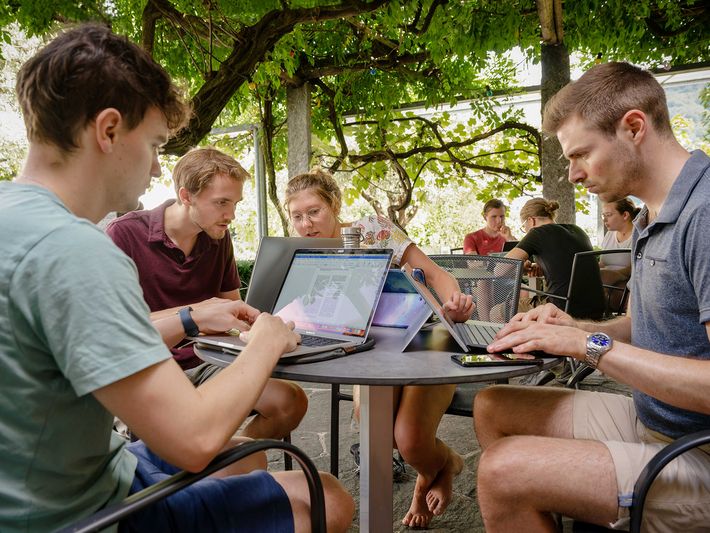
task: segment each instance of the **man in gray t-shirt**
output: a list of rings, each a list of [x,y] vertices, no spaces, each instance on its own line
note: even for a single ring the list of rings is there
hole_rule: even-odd
[[[710,405],[707,392],[710,381],[710,243],[710,157],[699,151],[689,153],[674,139],[663,89],[650,73],[624,63],[605,63],[589,70],[577,81],[562,89],[546,106],[543,125],[546,132],[557,135],[569,165],[569,180],[588,189],[606,203],[632,194],[646,203],[636,220],[632,243],[631,305],[629,315],[603,323],[576,321],[551,304],[517,317],[499,333],[489,350],[522,352],[540,350],[577,359],[632,387],[633,397],[554,388],[491,387],[477,394],[474,409],[476,435],[483,449],[478,472],[478,496],[486,531],[546,531],[555,528],[554,512],[601,525],[620,527],[627,521],[635,480],[652,456],[674,438],[710,427]],[[644,511],[643,531],[701,531],[710,521],[710,454],[695,449],[677,460],[658,477]]]
[[[145,51],[102,26],[89,24],[64,32],[25,63],[18,75],[17,90],[30,141],[29,156],[16,181],[0,184],[0,456],[0,532],[50,531],[67,525],[133,493],[178,469],[199,471],[225,446],[250,412],[279,357],[299,340],[291,325],[239,302],[222,303],[196,310],[189,319],[199,331],[216,332],[236,327],[248,333],[249,344],[238,359],[205,386],[195,389],[166,348],[185,336],[185,316],[171,315],[152,324],[137,279],[135,266],[94,224],[111,211],[132,210],[153,176],[159,176],[158,148],[165,143],[170,129],[182,125],[186,109],[167,74]],[[267,532],[306,528],[309,518],[309,498],[301,472],[256,473],[205,480],[177,493],[178,502],[133,514],[126,529],[148,531],[195,531],[222,531],[236,518],[240,524]],[[333,478],[324,475],[329,527],[345,531],[352,517],[352,499]],[[142,440],[129,446],[110,430],[114,414],[126,422]]]

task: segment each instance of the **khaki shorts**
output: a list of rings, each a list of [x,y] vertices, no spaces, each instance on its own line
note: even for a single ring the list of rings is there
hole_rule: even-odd
[[[580,439],[599,440],[608,447],[614,464],[617,482],[619,507],[618,520],[609,526],[615,529],[628,528],[629,512],[634,485],[641,471],[653,456],[672,440],[648,429],[638,419],[632,399],[624,395],[576,391],[574,401],[574,437]],[[642,532],[680,532],[685,533],[710,531],[710,455],[701,449],[695,449],[683,454],[669,464],[656,479],[647,497],[644,508]]]
[[[184,373],[193,384],[196,387],[210,379],[222,370],[222,367],[206,362],[195,367],[185,370]]]

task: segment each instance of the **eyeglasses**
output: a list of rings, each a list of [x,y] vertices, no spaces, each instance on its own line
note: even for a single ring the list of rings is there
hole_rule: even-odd
[[[520,227],[521,232],[525,234],[527,233],[527,220],[532,217],[527,217],[522,223]]]
[[[297,213],[291,215],[292,222],[296,225],[300,225],[304,223],[304,219],[308,219],[308,221],[312,222],[320,217],[323,210],[322,206],[317,208],[313,208],[308,210],[305,214]]]

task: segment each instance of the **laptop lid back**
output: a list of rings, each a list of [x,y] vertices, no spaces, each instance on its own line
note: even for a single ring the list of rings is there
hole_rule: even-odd
[[[423,298],[437,317],[441,323],[449,332],[454,339],[464,352],[468,352],[469,349],[464,340],[456,331],[453,325],[453,321],[443,310],[442,306],[430,290],[426,286],[415,279],[412,275],[412,270],[409,264],[402,265],[402,270],[416,290]]]
[[[342,240],[338,238],[271,237],[266,236],[261,239],[253,268],[249,285],[245,299],[246,303],[262,311],[271,311],[276,301],[279,288],[282,284],[287,272],[294,253],[297,249],[310,248],[342,248]]]
[[[366,338],[382,291],[392,255],[392,250],[356,249],[304,249],[297,250],[293,257],[273,308],[273,314],[286,321],[290,320],[294,322],[299,333],[363,343]]]

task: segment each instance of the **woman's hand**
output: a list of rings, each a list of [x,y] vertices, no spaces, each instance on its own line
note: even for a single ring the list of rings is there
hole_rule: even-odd
[[[470,318],[473,312],[474,308],[473,300],[471,295],[464,294],[460,292],[454,292],[451,296],[449,300],[444,303],[442,307],[445,313],[455,322],[464,322]]]

